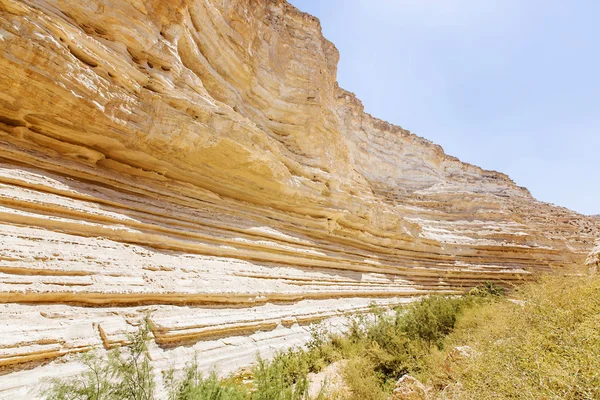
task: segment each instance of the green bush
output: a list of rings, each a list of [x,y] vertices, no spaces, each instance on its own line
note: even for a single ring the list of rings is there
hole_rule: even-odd
[[[305,358],[301,356],[294,356],[293,350],[287,353],[282,353],[275,357],[270,363],[259,358],[257,366],[253,369],[254,377],[253,383],[255,387],[251,397],[252,400],[303,400],[308,398],[308,380],[307,378],[308,370]]]
[[[348,394],[345,400],[386,400],[388,396],[386,392],[381,385],[382,377],[375,372],[375,367],[371,361],[365,358],[356,357],[349,361],[344,369],[343,374],[344,380],[347,386]]]
[[[117,349],[110,352],[107,360],[100,359],[91,354],[84,354],[81,359],[89,370],[80,376],[67,380],[52,380],[50,387],[43,391],[43,395],[49,400],[154,400],[155,388],[152,369],[149,363],[148,350],[146,344],[149,337],[149,329],[147,324],[143,324],[137,333],[129,336],[129,343],[124,354]]]
[[[496,297],[494,298],[504,297],[506,294],[506,288],[499,286],[492,282],[487,281],[482,285],[476,287],[472,289],[468,292],[468,296],[482,297],[486,298],[487,297]]]
[[[440,296],[429,296],[411,305],[403,316],[398,321],[401,331],[405,332],[409,339],[414,340],[422,340],[431,345],[435,344],[439,347],[443,347],[443,339],[451,332],[455,325],[458,317],[466,302],[464,298],[448,298]]]
[[[204,377],[199,371],[196,362],[184,369],[184,375],[182,379],[178,381],[174,380],[172,372],[168,374],[165,380],[166,385],[169,390],[169,400],[244,400],[248,399],[248,390],[241,385],[230,380],[223,380],[218,377],[215,372],[211,372],[208,377]]]

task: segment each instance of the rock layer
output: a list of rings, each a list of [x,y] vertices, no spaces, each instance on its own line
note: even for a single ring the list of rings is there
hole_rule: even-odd
[[[0,398],[29,395],[41,376],[66,376],[82,369],[69,355],[94,348],[109,349],[124,343],[141,318],[148,317],[155,341],[152,354],[157,370],[181,366],[197,351],[203,351],[203,367],[230,371],[250,361],[259,350],[265,354],[306,340],[308,323],[366,310],[372,300],[391,305],[425,293],[456,293],[489,279],[505,284],[531,278],[531,273],[583,263],[598,235],[598,220],[538,201],[503,174],[480,169],[445,154],[439,146],[365,113],[357,97],[336,85],[337,49],[322,36],[319,21],[281,0],[237,1],[197,0],[0,0],[0,291]]]

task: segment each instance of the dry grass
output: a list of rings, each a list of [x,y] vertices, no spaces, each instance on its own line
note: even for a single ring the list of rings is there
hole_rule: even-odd
[[[521,301],[517,303],[506,300],[467,310],[459,320],[454,331],[446,340],[446,351],[434,352],[428,359],[429,364],[421,378],[434,385],[439,392],[449,384],[455,388],[452,398],[465,399],[600,399],[600,276],[570,274],[544,276],[538,282],[524,285],[512,295]],[[448,371],[448,365],[444,366],[444,360],[448,350],[459,345],[467,345],[475,350],[477,356],[455,363]]]

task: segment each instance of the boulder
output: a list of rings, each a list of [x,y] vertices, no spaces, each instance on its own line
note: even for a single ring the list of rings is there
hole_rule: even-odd
[[[406,374],[399,379],[396,384],[391,400],[424,400],[428,399],[429,388],[428,388],[422,383],[418,380],[410,375]]]

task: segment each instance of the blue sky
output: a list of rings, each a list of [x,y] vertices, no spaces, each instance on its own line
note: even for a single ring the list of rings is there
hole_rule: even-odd
[[[588,214],[600,214],[600,22],[600,0],[288,0],[297,7],[321,19],[324,36],[336,45],[341,55],[337,78],[341,86],[357,94],[369,113],[400,126],[441,145],[446,152],[472,164],[506,173],[521,186],[526,186],[536,198]]]

